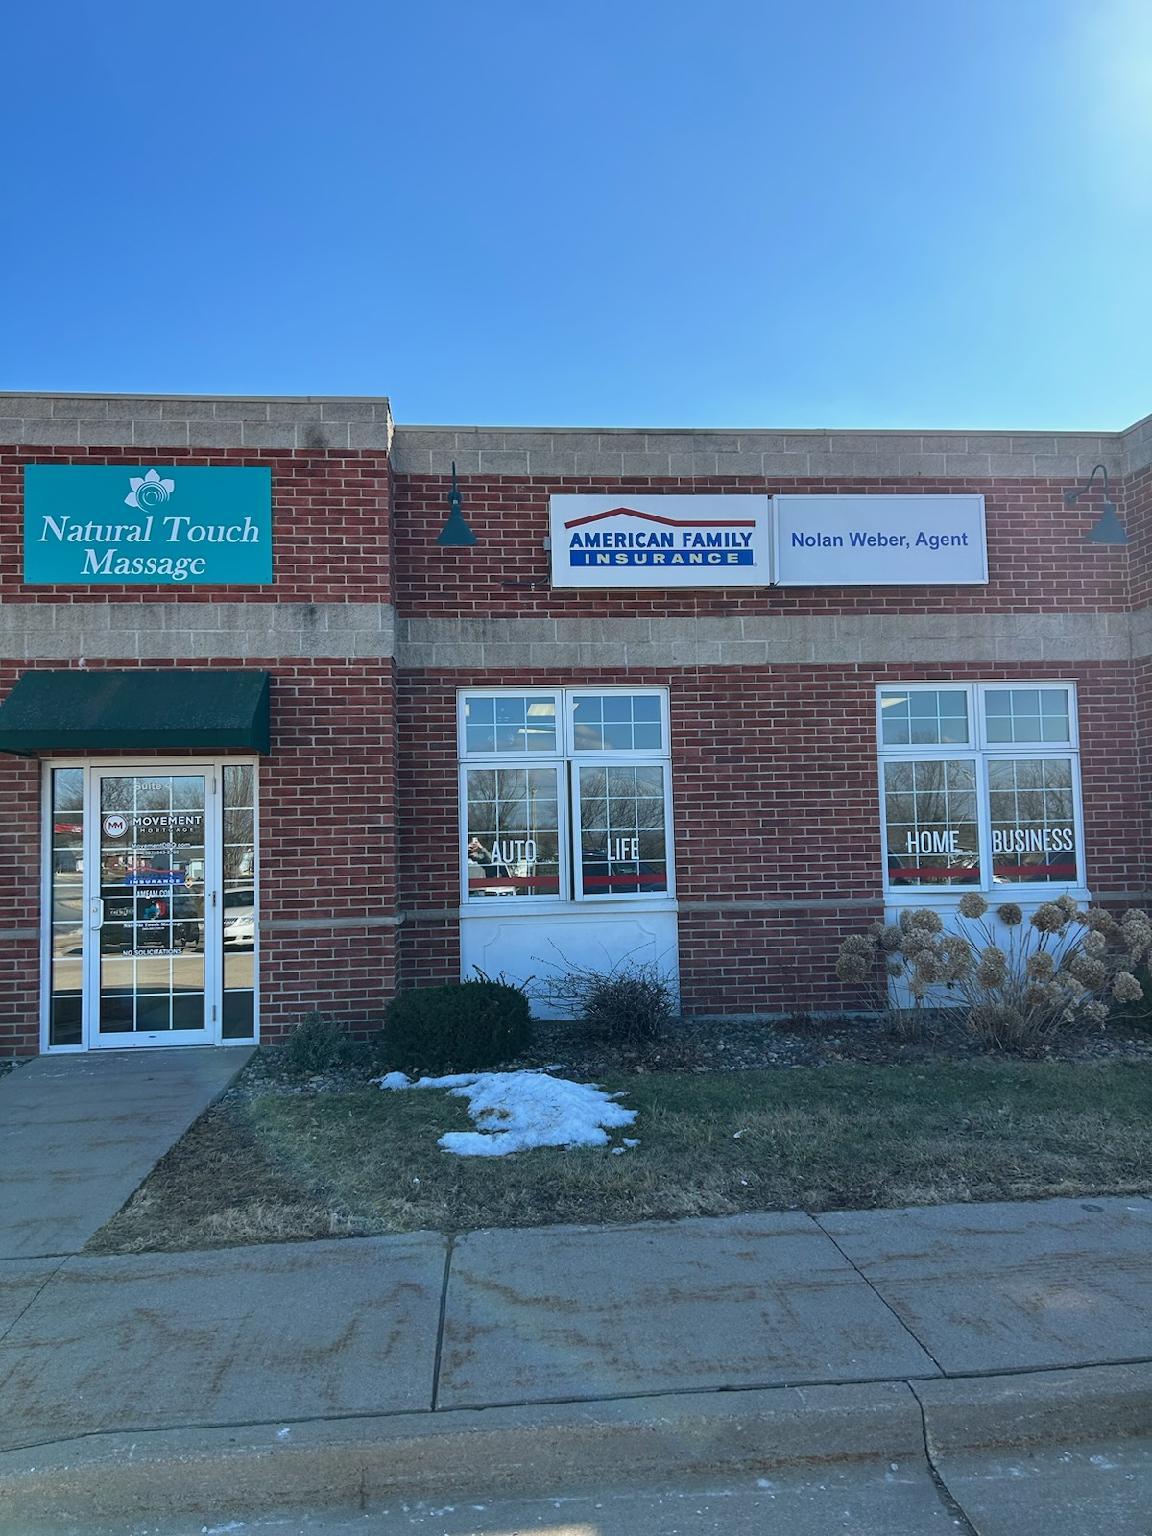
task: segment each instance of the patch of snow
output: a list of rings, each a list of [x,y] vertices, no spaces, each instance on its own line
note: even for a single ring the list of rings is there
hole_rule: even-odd
[[[608,1130],[632,1124],[638,1113],[619,1104],[614,1096],[591,1084],[576,1083],[537,1071],[523,1071],[449,1075],[412,1081],[401,1072],[390,1073],[376,1081],[382,1089],[443,1089],[468,1101],[470,1114],[479,1128],[476,1132],[450,1132],[438,1139],[441,1147],[460,1156],[497,1156],[543,1146],[606,1146],[609,1140]]]
[[[622,1138],[623,1146],[631,1148],[637,1146],[641,1143],[638,1138]]]

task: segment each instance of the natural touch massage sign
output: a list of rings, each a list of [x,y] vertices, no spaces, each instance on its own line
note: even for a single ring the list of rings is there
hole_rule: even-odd
[[[24,474],[24,581],[31,584],[76,585],[266,585],[272,582],[271,471],[266,467],[198,467],[27,465]]]

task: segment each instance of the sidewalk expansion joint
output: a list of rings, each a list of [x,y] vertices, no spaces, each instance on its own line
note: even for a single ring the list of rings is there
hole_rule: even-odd
[[[290,1424],[335,1424],[410,1417],[443,1420],[457,1414],[481,1414],[489,1411],[563,1407],[594,1408],[602,1404],[658,1401],[671,1397],[739,1397],[748,1393],[788,1392],[807,1389],[871,1386],[906,1386],[924,1410],[915,1385],[942,1380],[957,1383],[1007,1377],[1041,1377],[1054,1374],[1088,1373],[1115,1365],[1152,1365],[1152,1357],[1127,1360],[962,1373],[943,1376],[819,1378],[700,1387],[683,1386],[659,1390],[626,1392],[588,1397],[544,1397],[461,1404],[433,1409],[415,1407],[368,1409],[292,1418],[282,1415],[257,1419],[176,1421],[145,1425],[118,1425],[89,1429],[76,1429],[36,1440],[0,1446],[0,1457],[85,1440],[96,1440],[119,1435],[147,1436],[182,1431],[219,1431],[268,1428]]]
[[[808,1213],[809,1217],[886,1309],[903,1332],[912,1339],[930,1360],[943,1378],[948,1375],[940,1362],[897,1312],[888,1299],[884,1296],[836,1239],[824,1226],[818,1214]]]
[[[55,1252],[24,1254],[0,1255],[0,1266],[6,1263],[32,1262],[57,1259],[64,1261],[72,1258],[83,1257],[83,1249]]]
[[[44,1279],[33,1295],[12,1321],[8,1328],[0,1334],[0,1345],[5,1341],[21,1320],[35,1304],[46,1287],[57,1275],[72,1255],[60,1256],[60,1261]]]
[[[925,1406],[911,1381],[907,1384],[919,1411],[923,1441],[924,1460],[938,1497],[953,1521],[955,1528],[965,1536],[980,1536],[963,1508],[950,1492],[935,1462],[931,1448]]]
[[[456,1233],[448,1233],[445,1253],[441,1295],[438,1316],[432,1378],[431,1408],[433,1412],[437,1411],[439,1404],[440,1377],[443,1352],[447,1303],[451,1266],[456,1240]]]

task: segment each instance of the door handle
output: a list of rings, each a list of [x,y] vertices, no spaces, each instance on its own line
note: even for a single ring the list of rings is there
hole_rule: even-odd
[[[96,897],[90,900],[90,926],[93,931],[99,930],[103,926],[104,918],[104,902],[102,898]]]

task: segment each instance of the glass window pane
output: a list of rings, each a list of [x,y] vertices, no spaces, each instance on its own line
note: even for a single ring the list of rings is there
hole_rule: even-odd
[[[669,890],[665,835],[666,815],[662,770],[654,766],[611,766],[604,769],[580,767],[576,789],[580,799],[582,896],[612,897],[662,894]]]
[[[996,791],[990,794],[993,883],[1000,884],[1059,882],[1074,883],[1078,878],[1079,862],[1072,811],[1072,764],[1069,758],[999,760],[989,764],[990,784],[995,777]]]
[[[251,765],[228,764],[224,766],[223,774],[225,803],[232,807],[250,807],[254,805],[254,771]]]
[[[985,725],[987,738],[990,743],[1070,742],[1070,725],[1069,690],[1062,687],[1057,688],[987,689],[984,693]]]
[[[886,851],[890,884],[894,886],[946,886],[979,884],[980,876],[974,764],[968,760],[917,760],[907,763],[885,765]]]
[[[577,696],[573,702],[572,711],[574,747],[577,753],[605,751],[613,752],[660,751],[664,747],[659,697],[648,695],[605,694],[601,696]]]
[[[969,737],[967,693],[957,689],[940,689],[894,690],[880,690],[881,742],[885,745],[942,745],[967,744]]]
[[[557,741],[555,700],[550,696],[510,694],[484,697],[468,696],[464,700],[465,750],[468,754],[497,753],[512,755],[557,751]]]
[[[464,832],[466,855],[466,898],[559,896],[559,818],[558,777],[556,768],[466,769],[467,816]]]
[[[83,832],[84,826],[83,769],[56,769],[51,776],[52,843],[53,847],[50,901],[51,927],[49,1037],[51,1045],[77,1045],[82,1043],[82,1004],[84,916],[83,893]]]

